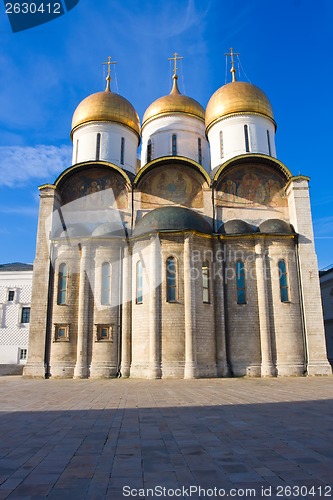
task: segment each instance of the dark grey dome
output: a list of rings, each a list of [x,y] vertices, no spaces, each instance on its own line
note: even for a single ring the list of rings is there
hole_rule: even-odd
[[[235,220],[230,220],[221,225],[218,231],[218,233],[230,235],[243,234],[247,234],[255,232],[253,227],[245,221],[237,219],[233,219]]]
[[[165,231],[188,230],[192,230],[204,233],[211,233],[211,227],[207,220],[203,216],[196,212],[186,208],[170,206],[155,209],[146,214],[137,224],[134,231],[134,236],[138,236],[150,232]]]
[[[93,231],[92,236],[95,237],[105,238],[112,237],[120,236],[121,237],[125,237],[126,235],[125,229],[123,225],[119,222],[107,222],[100,225]]]
[[[280,219],[268,219],[260,224],[259,229],[260,233],[269,233],[286,234],[290,234],[294,233],[294,232],[291,226],[286,222]]]

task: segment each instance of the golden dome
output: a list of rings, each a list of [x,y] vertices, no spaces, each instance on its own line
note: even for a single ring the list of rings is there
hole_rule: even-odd
[[[263,115],[274,121],[273,111],[270,103],[263,91],[254,85],[246,82],[234,81],[221,87],[213,94],[208,103],[206,110],[206,126],[207,130],[217,121],[222,118],[228,116],[238,113],[253,113]]]
[[[128,100],[121,96],[110,91],[108,88],[104,91],[95,93],[87,97],[79,104],[74,113],[72,121],[72,133],[79,126],[90,122],[99,121],[104,121],[115,122],[126,126],[130,128],[140,136],[140,123],[139,118],[133,106]]]
[[[177,75],[173,75],[173,86],[170,94],[162,97],[153,102],[147,109],[143,117],[142,127],[155,118],[168,114],[181,113],[194,116],[202,120],[205,120],[205,112],[202,106],[194,99],[181,94],[179,91],[177,83]]]

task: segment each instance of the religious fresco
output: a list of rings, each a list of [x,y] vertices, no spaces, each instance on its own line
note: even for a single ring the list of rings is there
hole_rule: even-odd
[[[75,174],[67,180],[61,189],[63,204],[65,204],[77,201],[77,207],[93,209],[98,209],[111,206],[115,208],[122,209],[127,208],[127,191],[124,180],[118,174],[113,171],[104,169],[92,169]]]
[[[191,208],[199,208],[203,207],[203,193],[202,182],[199,175],[195,172],[180,166],[173,166],[161,167],[153,170],[145,177],[144,181],[140,187],[141,191],[141,209],[156,208],[163,206],[176,204]]]
[[[258,206],[263,205],[271,207],[287,207],[287,199],[285,193],[285,181],[279,173],[266,167],[249,165],[247,166],[243,165],[230,170],[220,181],[216,194],[217,205],[229,206],[234,207],[243,205],[252,206]]]

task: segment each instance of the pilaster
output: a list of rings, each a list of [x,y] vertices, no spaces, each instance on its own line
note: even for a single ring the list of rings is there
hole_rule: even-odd
[[[290,221],[298,235],[297,255],[301,293],[302,312],[304,320],[305,345],[307,354],[307,375],[327,375],[332,373],[331,367],[327,359],[321,298],[318,270],[317,257],[315,251],[308,183],[309,178],[303,176],[299,176],[291,179],[286,191],[288,198]]]

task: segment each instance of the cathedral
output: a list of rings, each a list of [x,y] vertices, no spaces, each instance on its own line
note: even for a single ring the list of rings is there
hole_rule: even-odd
[[[269,99],[258,86],[237,79],[233,53],[231,49],[231,81],[215,91],[205,109],[195,100],[179,92],[176,53],[170,93],[158,99],[147,108],[141,122],[132,104],[125,98],[111,91],[111,61],[109,57],[105,90],[88,96],[77,107],[73,116],[71,134],[73,146],[72,164],[52,183],[40,186],[40,203],[32,295],[29,349],[24,377],[105,378],[115,377],[160,378],[249,377],[323,375],[332,373],[326,354],[320,292],[309,196],[309,177],[295,175],[277,158],[275,144],[276,124]]]

